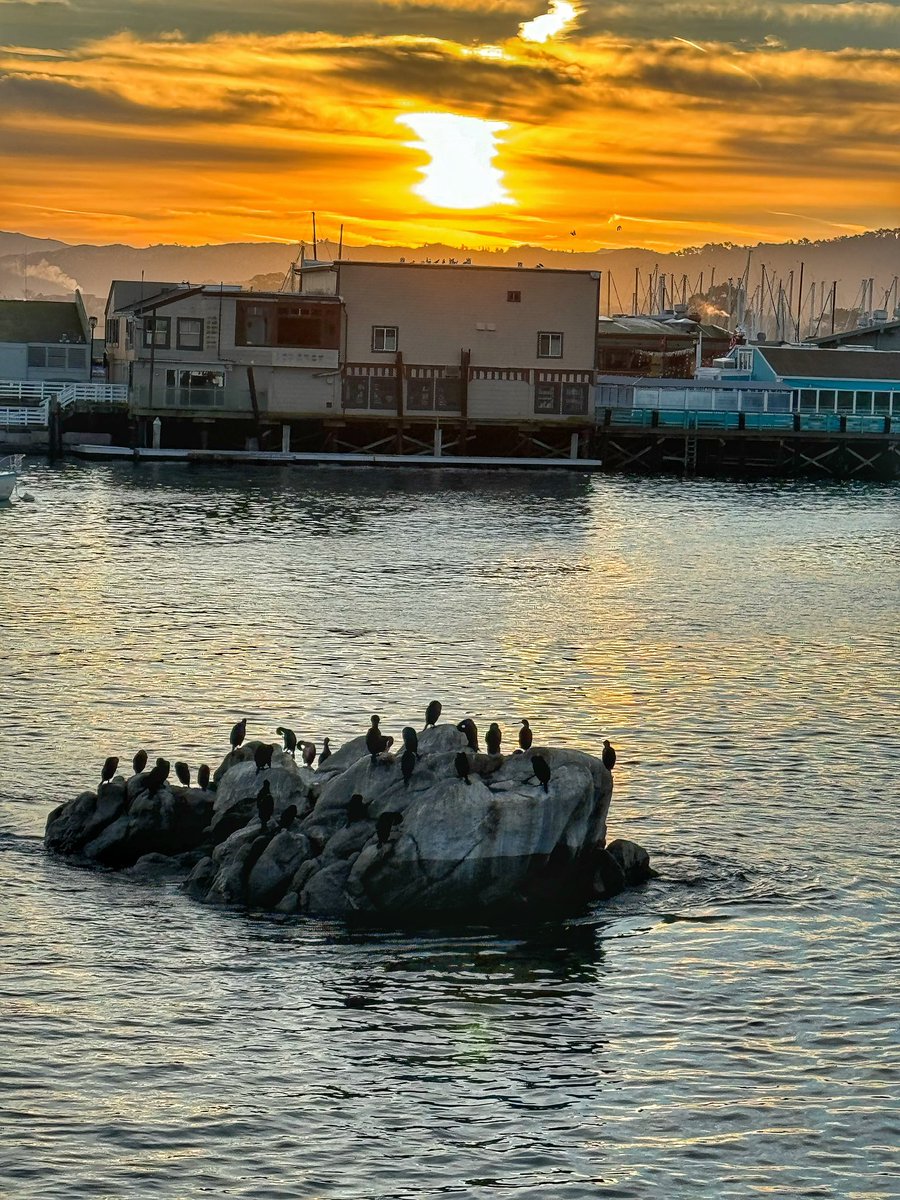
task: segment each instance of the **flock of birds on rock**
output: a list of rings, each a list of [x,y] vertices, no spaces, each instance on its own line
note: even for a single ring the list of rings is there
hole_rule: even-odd
[[[314,742],[301,739],[288,727],[278,726],[275,732],[282,737],[284,752],[295,758],[299,748],[303,763],[311,769],[318,755]],[[401,734],[404,749],[400,758],[401,772],[405,787],[409,787],[419,756],[417,731],[411,726],[405,726]],[[380,756],[393,746],[394,738],[381,733],[379,715],[373,714],[364,740],[373,766],[378,766]],[[167,780],[171,769],[169,761],[159,757],[143,781],[150,796],[155,795]],[[274,814],[274,802],[267,779],[257,795],[257,809],[262,828],[266,829]],[[400,813],[383,813],[375,823],[379,845],[386,843],[394,826],[403,821]],[[534,774],[545,793],[549,793],[551,769],[544,756],[535,753],[530,760]],[[253,752],[257,775],[271,768],[275,744],[258,743]],[[480,753],[478,728],[472,718],[465,718],[455,726],[466,738],[469,751]],[[348,804],[348,824],[367,818],[367,804],[361,795],[355,793]],[[501,754],[502,732],[498,724],[490,723],[485,739],[487,753],[492,756]],[[455,770],[460,781],[470,786],[471,763],[467,751],[459,751],[455,758]],[[527,719],[521,719],[516,753],[529,752],[533,743],[533,732]],[[230,733],[231,752],[237,751],[246,738],[248,720],[245,716],[233,726]],[[436,726],[442,712],[441,701],[431,700],[425,712],[425,730]],[[119,757],[111,756],[105,760],[101,772],[100,787],[112,780],[119,766]],[[178,760],[173,767],[180,784],[187,788],[191,786],[191,770],[187,763]],[[616,751],[607,738],[603,743],[602,762],[611,772],[616,762]],[[197,787],[205,791],[210,789],[211,769],[205,762],[197,770]],[[145,773],[148,760],[147,751],[141,750],[133,757],[132,764],[136,777]],[[289,828],[298,815],[297,805],[292,804],[285,809],[280,818],[281,828]],[[326,737],[318,754],[319,767],[331,757],[330,740]]]

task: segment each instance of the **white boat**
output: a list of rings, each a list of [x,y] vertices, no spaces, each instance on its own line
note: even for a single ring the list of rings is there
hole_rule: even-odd
[[[15,489],[22,466],[24,456],[20,454],[0,458],[0,501],[8,500],[12,495]]]

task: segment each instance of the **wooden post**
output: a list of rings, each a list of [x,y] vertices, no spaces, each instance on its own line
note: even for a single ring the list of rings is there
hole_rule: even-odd
[[[433,449],[434,457],[439,458],[442,456],[442,429],[440,425],[436,425],[434,432]]]
[[[573,431],[570,438],[570,450],[569,457],[574,460],[578,459],[579,453],[580,435],[578,431]]]
[[[282,454],[289,454],[291,446],[291,425],[285,422],[282,426]]]
[[[48,456],[51,461],[62,456],[62,430],[61,413],[58,400],[54,397],[50,401],[48,411]]]
[[[254,427],[258,441],[260,434],[260,414],[253,367],[252,365],[248,365],[246,369],[251,402],[253,413]]]

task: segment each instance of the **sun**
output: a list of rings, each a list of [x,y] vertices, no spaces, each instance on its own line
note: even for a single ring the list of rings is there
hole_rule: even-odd
[[[410,127],[420,140],[409,144],[428,153],[431,161],[421,168],[423,179],[414,189],[428,203],[440,208],[461,209],[476,209],[515,202],[505,189],[502,172],[493,164],[498,148],[498,135],[509,127],[504,123],[446,113],[411,113],[398,117],[397,121]]]

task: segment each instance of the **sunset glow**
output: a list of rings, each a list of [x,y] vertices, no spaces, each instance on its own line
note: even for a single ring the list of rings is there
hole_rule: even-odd
[[[570,229],[577,228],[579,250],[634,244],[654,249],[725,240],[784,240],[849,227],[878,228],[896,224],[900,170],[900,10],[894,5],[748,0],[739,12],[701,0],[648,0],[644,5],[526,2],[370,0],[327,9],[311,0],[286,5],[265,0],[245,14],[231,9],[227,29],[209,28],[209,8],[191,0],[125,7],[118,32],[110,32],[101,0],[80,0],[49,10],[47,5],[5,3],[0,66],[1,228],[72,241],[149,243],[295,239],[314,209],[353,243],[507,245],[525,241],[571,249]],[[614,212],[629,214],[624,232],[608,221]]]

